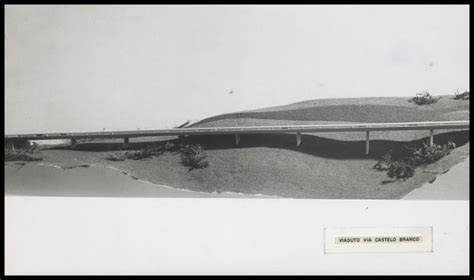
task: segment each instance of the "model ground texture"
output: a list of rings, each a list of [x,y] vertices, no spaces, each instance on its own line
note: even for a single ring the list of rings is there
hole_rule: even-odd
[[[382,155],[391,149],[395,150],[402,145],[419,145],[428,139],[429,131],[393,131],[371,132],[370,153],[365,155],[365,132],[327,133],[303,133],[301,146],[296,146],[295,134],[282,134],[242,135],[238,146],[233,135],[188,137],[185,142],[200,144],[205,148],[210,167],[190,170],[181,164],[179,153],[167,152],[160,156],[141,160],[109,161],[104,158],[124,148],[120,139],[79,144],[74,150],[67,146],[44,147],[35,153],[45,162],[64,167],[95,164],[115,167],[135,177],[158,184],[197,191],[212,192],[230,192],[271,195],[294,198],[361,199],[400,199],[414,189],[429,182],[469,156],[469,131],[435,130],[435,143],[443,144],[453,140],[458,146],[449,155],[432,164],[418,167],[414,176],[406,180],[391,180],[386,174],[373,168]],[[283,106],[211,117],[193,125],[195,127],[207,127],[292,124],[323,124],[365,122],[401,122],[469,120],[469,100],[454,100],[452,96],[443,96],[436,104],[421,106],[408,102],[409,97],[312,100]],[[135,151],[151,143],[181,140],[173,138],[133,138],[126,149]]]

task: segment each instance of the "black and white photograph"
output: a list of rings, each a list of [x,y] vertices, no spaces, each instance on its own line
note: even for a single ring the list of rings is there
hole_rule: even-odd
[[[469,5],[78,5],[5,5],[5,129],[4,133],[5,209],[5,274],[19,275],[32,274],[364,274],[469,274],[468,256],[469,154]],[[386,257],[401,261],[382,271],[375,265],[338,269],[338,262],[381,262]],[[330,228],[379,228],[375,230],[338,230]],[[409,227],[407,231],[379,229]]]

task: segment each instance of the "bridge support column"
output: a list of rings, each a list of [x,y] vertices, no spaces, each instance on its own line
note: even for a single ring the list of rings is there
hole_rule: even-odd
[[[235,144],[238,145],[240,141],[240,135],[236,134],[235,137]]]
[[[71,147],[74,148],[76,147],[77,143],[77,139],[73,138],[71,140]]]
[[[368,155],[369,153],[369,147],[370,149],[369,143],[370,139],[369,141],[369,132],[367,129],[366,133],[365,154]]]
[[[296,142],[297,146],[300,146],[301,142],[301,134],[299,131],[296,135]]]
[[[433,146],[434,142],[434,130],[432,129],[430,130],[430,134],[429,145],[432,146]]]
[[[129,144],[129,137],[125,137],[124,140],[124,144]]]

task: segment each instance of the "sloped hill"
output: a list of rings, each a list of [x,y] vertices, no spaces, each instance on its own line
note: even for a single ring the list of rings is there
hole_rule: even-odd
[[[76,149],[60,148],[39,151],[40,156],[47,162],[62,166],[85,164],[105,165],[121,170],[134,177],[160,184],[197,191],[212,192],[233,192],[249,194],[260,194],[293,198],[370,199],[399,199],[414,189],[434,179],[469,155],[469,130],[459,131],[436,131],[435,143],[443,144],[453,140],[458,147],[441,160],[432,164],[418,167],[414,176],[406,180],[392,181],[383,173],[372,168],[384,153],[407,144],[419,145],[428,139],[429,131],[389,131],[371,132],[370,154],[365,154],[364,132],[324,133],[304,133],[300,147],[296,145],[295,136],[290,134],[263,134],[241,135],[240,144],[236,145],[233,135],[196,136],[173,139],[168,138],[132,139],[127,149],[137,150],[151,144],[182,141],[202,145],[206,151],[209,168],[189,170],[180,164],[180,154],[168,153],[145,160],[129,160],[114,162],[105,160],[106,156],[122,148],[120,141],[102,142],[79,144]],[[419,106],[409,102],[407,97],[310,100],[289,105],[221,115],[208,118],[192,125],[196,127],[213,127],[267,125],[344,123],[355,122],[401,122],[469,119],[469,100],[455,100],[450,96],[443,96],[436,104]]]
[[[235,123],[234,119],[246,119],[298,121],[343,122],[363,122],[370,123],[393,122],[408,122],[444,120],[469,118],[469,100],[454,100],[452,96],[441,96],[441,99],[436,103],[429,105],[420,106],[410,102],[408,97],[372,98],[330,99],[322,99],[306,101],[288,105],[268,108],[257,110],[225,114],[208,118],[192,125],[199,126],[217,121],[222,121],[218,124],[231,126]],[[239,125],[252,125],[252,121],[240,122]],[[227,124],[221,120],[229,120]],[[266,122],[276,124],[279,122]]]

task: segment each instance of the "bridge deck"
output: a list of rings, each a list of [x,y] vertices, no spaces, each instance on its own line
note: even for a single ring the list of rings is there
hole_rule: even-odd
[[[452,129],[469,129],[469,120],[465,121],[447,121],[425,122],[387,123],[365,123],[343,124],[315,125],[288,125],[266,126],[228,127],[190,128],[183,128],[136,131],[89,132],[61,133],[27,134],[5,135],[5,141],[30,140],[74,139],[95,138],[132,138],[137,137],[160,136],[200,135],[237,134],[280,133],[330,132],[367,131],[408,130],[429,130]]]

